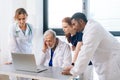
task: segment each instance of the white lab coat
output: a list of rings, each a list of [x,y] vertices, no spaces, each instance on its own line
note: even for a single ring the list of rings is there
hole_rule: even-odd
[[[31,54],[32,52],[32,42],[33,34],[33,30],[31,25],[27,23],[27,27],[25,33],[26,34],[24,34],[17,23],[13,24],[11,27],[10,36],[10,40],[11,52],[14,53],[20,53]],[[17,80],[30,80],[32,79],[18,77]]]
[[[63,67],[71,65],[72,58],[71,55],[71,51],[70,47],[67,43],[63,42],[59,39],[58,38],[59,41],[57,46],[54,52],[53,57],[53,67],[62,67],[63,69]],[[49,62],[51,57],[51,51],[50,53],[51,49],[49,49],[51,48],[47,49],[46,53],[44,53],[42,52],[40,56],[40,64],[42,65],[49,66]]]
[[[11,32],[10,35],[11,35],[10,38],[11,48],[11,52],[12,52],[15,53],[13,52],[22,53],[31,53],[32,51],[32,44],[33,30],[31,25],[27,23],[27,28],[25,34],[24,36],[24,34],[20,28],[19,28],[18,24],[14,23],[16,24],[13,24],[11,29],[13,29],[9,32]]]
[[[74,75],[78,75],[84,72],[84,71],[90,60],[92,61],[93,65],[94,66],[99,78],[99,80],[119,80],[120,78],[120,43],[108,32],[98,23],[92,20],[89,20],[86,25],[83,32],[83,47],[82,45],[81,50],[76,61],[75,66],[71,69],[70,73]]]

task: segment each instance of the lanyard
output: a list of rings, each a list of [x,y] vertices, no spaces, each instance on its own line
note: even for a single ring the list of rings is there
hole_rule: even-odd
[[[29,29],[29,31],[28,35],[32,35],[32,30],[29,24],[27,24]],[[16,31],[16,35],[19,35],[17,34],[21,31]]]

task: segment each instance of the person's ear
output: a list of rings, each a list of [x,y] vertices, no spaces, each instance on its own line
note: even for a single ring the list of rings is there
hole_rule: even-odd
[[[84,22],[81,18],[79,21],[81,25],[84,23]]]

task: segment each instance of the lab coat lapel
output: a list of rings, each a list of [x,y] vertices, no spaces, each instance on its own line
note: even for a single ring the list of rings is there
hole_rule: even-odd
[[[30,31],[27,23],[27,27],[26,30],[25,35],[29,35],[29,31]]]
[[[17,23],[16,30],[17,35],[19,33],[20,36],[23,36],[24,35],[18,24]]]
[[[60,50],[60,45],[61,43],[59,39],[58,40],[58,46],[57,44],[56,48],[54,52],[54,55],[58,54],[56,53],[62,50]],[[58,48],[58,49],[57,50],[57,48]]]

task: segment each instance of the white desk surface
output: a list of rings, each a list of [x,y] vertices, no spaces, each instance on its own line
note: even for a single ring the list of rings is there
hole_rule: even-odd
[[[9,75],[10,75],[18,77],[30,78],[34,79],[45,80],[71,80],[72,76],[66,75],[62,75],[61,73],[62,69],[60,68],[55,67],[51,67],[47,70],[39,73],[35,73],[22,71],[17,71],[15,70],[13,65],[2,65],[4,66],[0,66],[0,74]]]

